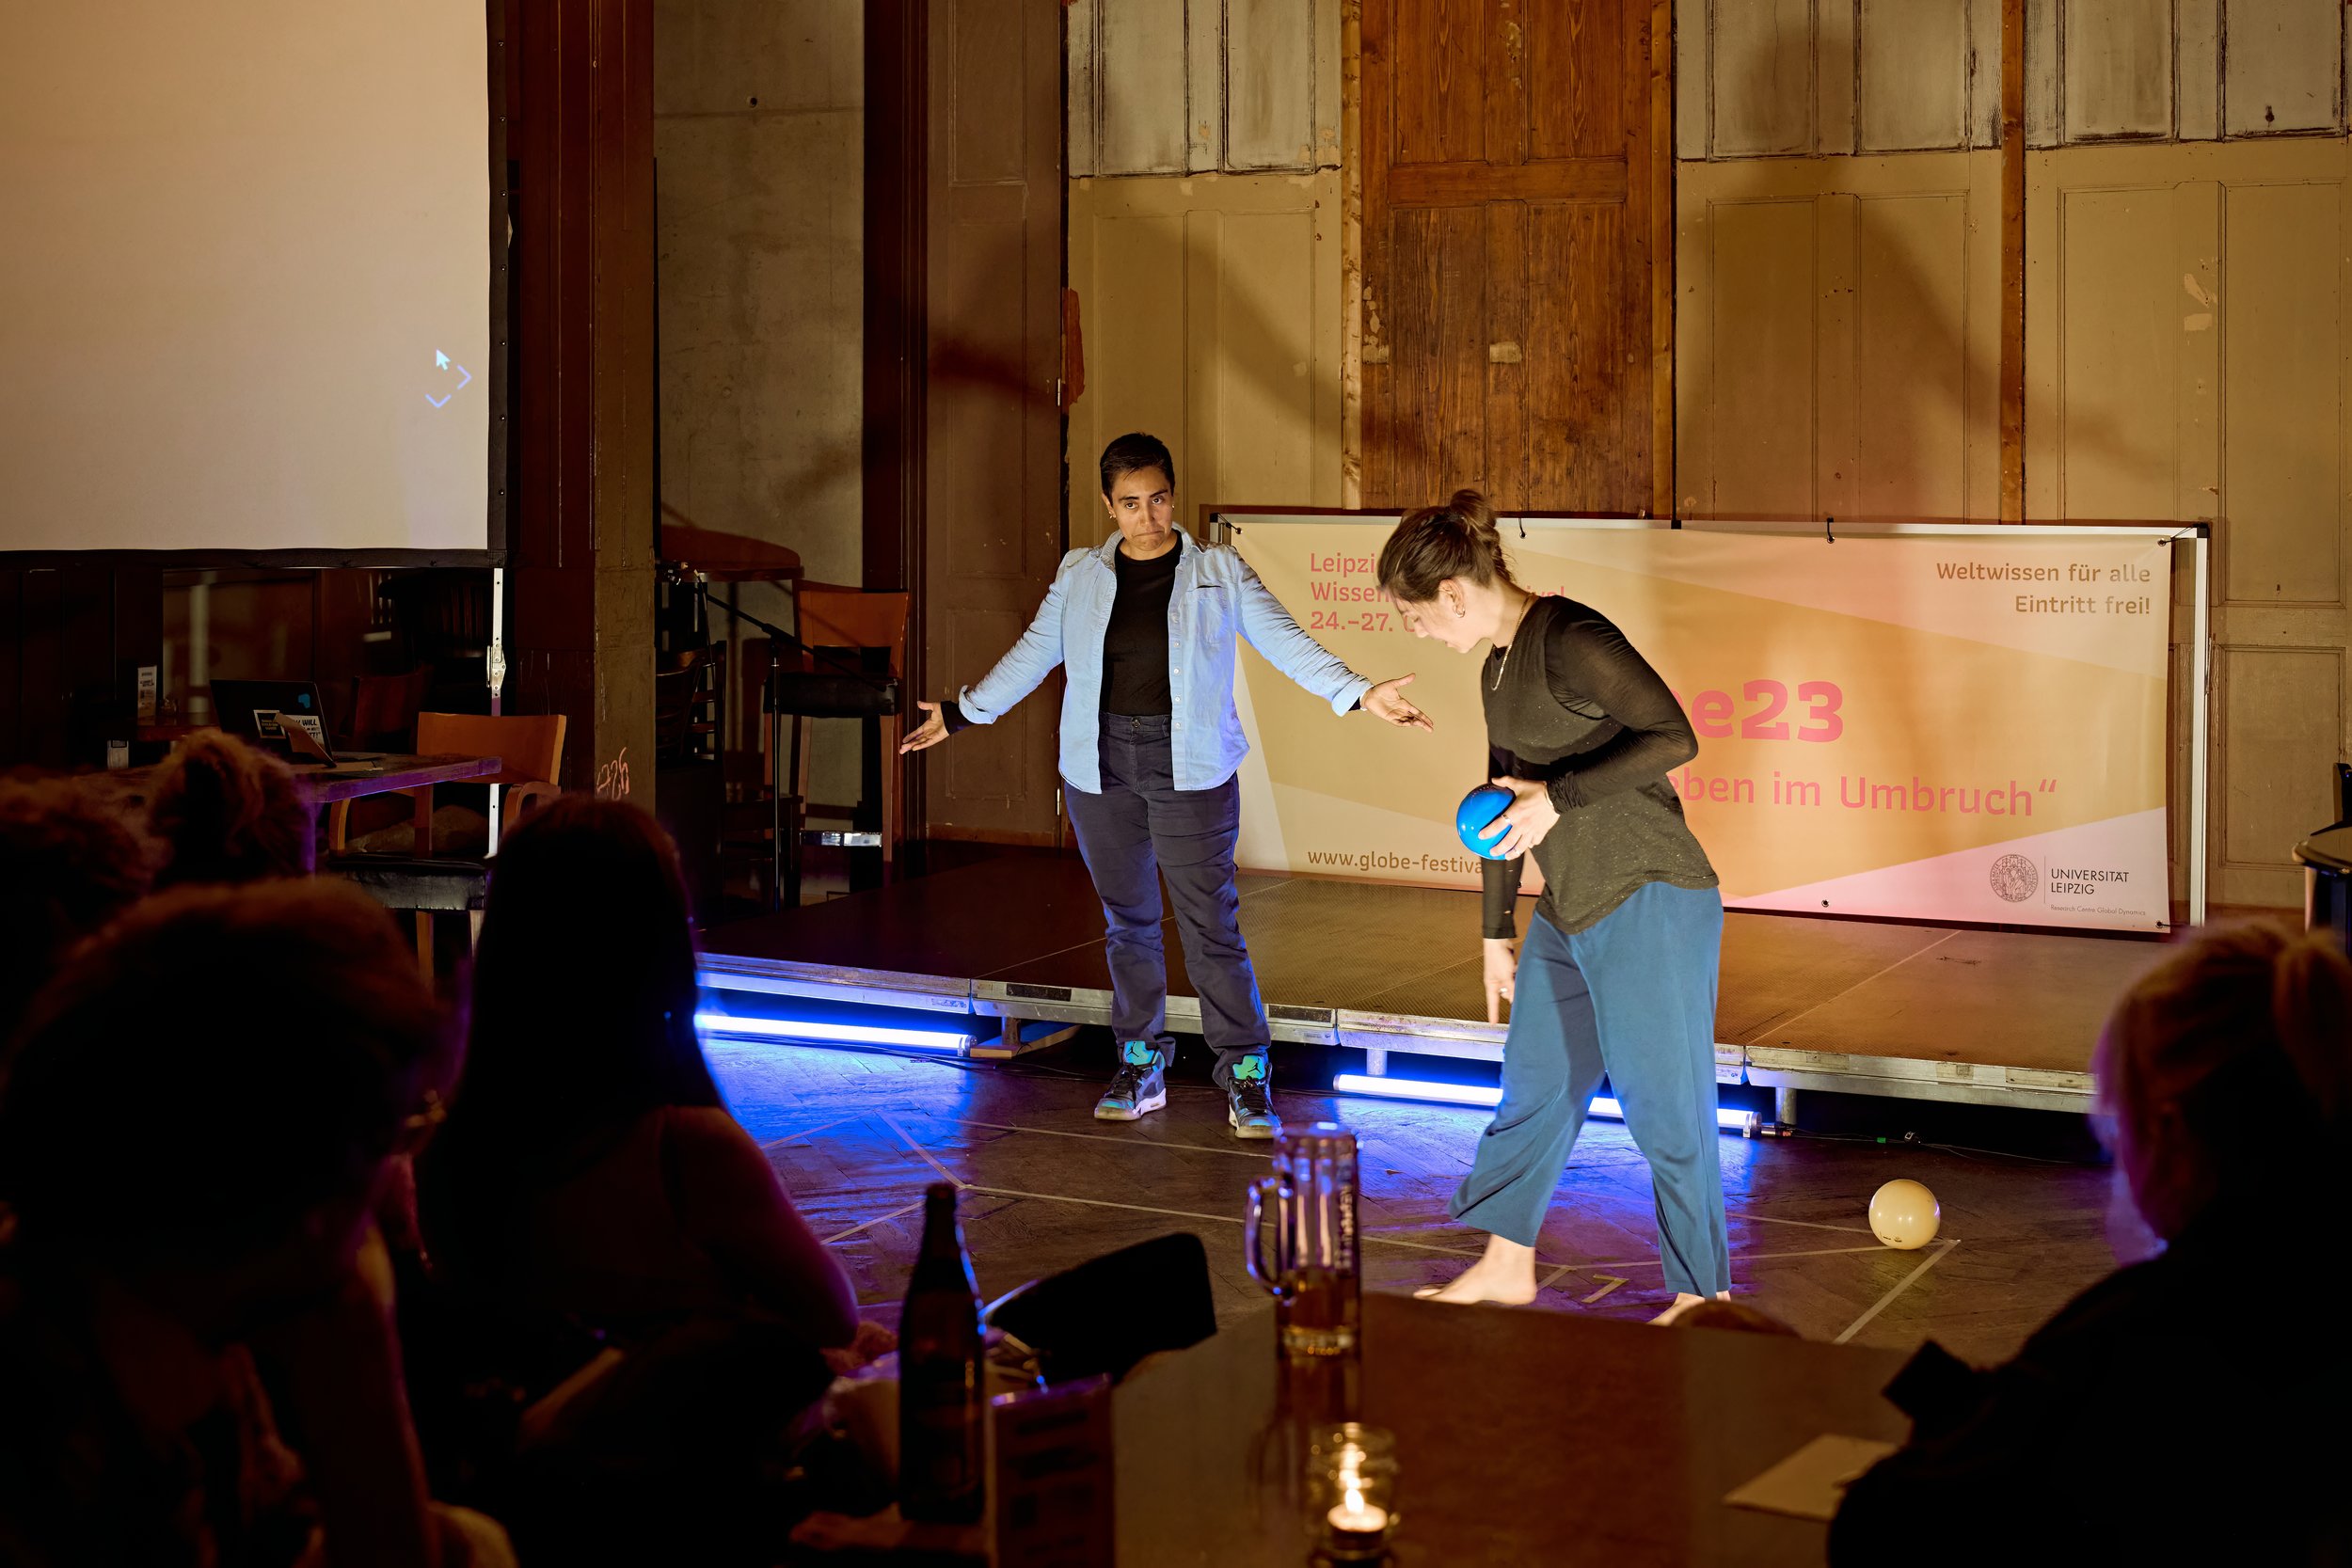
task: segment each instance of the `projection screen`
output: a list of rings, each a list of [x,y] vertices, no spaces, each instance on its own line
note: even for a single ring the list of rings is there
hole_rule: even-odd
[[[138,550],[194,556],[270,551],[276,558],[495,560],[504,542],[491,516],[494,407],[493,241],[492,108],[485,0],[0,0],[0,550]]]

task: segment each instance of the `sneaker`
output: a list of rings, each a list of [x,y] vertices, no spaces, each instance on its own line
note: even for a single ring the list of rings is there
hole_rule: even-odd
[[[1273,1139],[1280,1133],[1280,1122],[1270,1101],[1269,1058],[1262,1053],[1242,1057],[1231,1069],[1227,1089],[1229,1103],[1229,1121],[1236,1136],[1245,1139]]]
[[[1120,1065],[1094,1110],[1096,1119],[1128,1121],[1163,1108],[1167,1101],[1164,1057],[1150,1042],[1132,1039],[1120,1045]]]

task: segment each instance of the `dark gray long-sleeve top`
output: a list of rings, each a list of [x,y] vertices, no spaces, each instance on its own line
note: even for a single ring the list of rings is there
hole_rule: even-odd
[[[1614,625],[1594,610],[1562,596],[1533,599],[1506,649],[1491,650],[1480,671],[1492,776],[1544,780],[1561,819],[1534,852],[1546,885],[1536,912],[1565,934],[1597,924],[1643,885],[1657,880],[1693,890],[1717,886],[1717,877],[1687,823],[1668,773],[1697,754],[1696,737],[1675,695]],[[1492,939],[1517,936],[1513,902],[1521,879],[1521,859],[1485,864],[1484,934]]]

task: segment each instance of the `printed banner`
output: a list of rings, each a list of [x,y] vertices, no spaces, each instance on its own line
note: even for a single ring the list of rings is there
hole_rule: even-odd
[[[2167,927],[2166,734],[2170,540],[2140,532],[1790,535],[1550,520],[1503,521],[1516,576],[1529,589],[1577,597],[1614,621],[1675,689],[1698,734],[1699,754],[1670,776],[1732,906],[1891,917],[2146,930]],[[1253,752],[1244,766],[1240,857],[1245,867],[1437,885],[1476,886],[1480,868],[1452,830],[1455,802],[1484,776],[1486,736],[1476,681],[1480,662],[1412,637],[1378,594],[1373,566],[1393,518],[1229,515],[1236,546],[1302,626],[1368,677],[1416,674],[1409,693],[1438,724],[1434,736],[1352,717],[1344,721],[1247,652],[1237,696]]]

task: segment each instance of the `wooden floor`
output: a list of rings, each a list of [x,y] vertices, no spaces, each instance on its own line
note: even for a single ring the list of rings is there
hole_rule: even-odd
[[[962,1212],[984,1297],[1152,1234],[1191,1229],[1207,1243],[1223,1317],[1260,1300],[1240,1261],[1243,1189],[1267,1168],[1263,1148],[1231,1137],[1221,1098],[1201,1074],[1173,1082],[1168,1109],[1134,1125],[1096,1123],[1090,1109],[1107,1068],[1107,1037],[1087,1030],[1072,1045],[1000,1066],[787,1046],[714,1041],[708,1052],[735,1113],[763,1147],[803,1213],[846,1261],[867,1316],[894,1324],[918,1240],[922,1188],[944,1178],[963,1187]],[[1935,1149],[1809,1139],[1756,1140],[1722,1138],[1736,1294],[1817,1338],[1908,1348],[1931,1337],[1979,1363],[2009,1356],[2031,1329],[2112,1266],[2106,1239],[2106,1172],[2099,1168]],[[1479,1250],[1484,1235],[1451,1222],[1445,1206],[1486,1119],[1486,1112],[1281,1091],[1277,1105],[1287,1120],[1341,1119],[1361,1138],[1365,1288],[1400,1291],[1448,1277]],[[1586,1130],[1539,1241],[1541,1310],[1645,1319],[1663,1303],[1647,1171],[1621,1126],[1597,1121]],[[1881,1247],[1867,1229],[1866,1204],[1878,1184],[1899,1176],[1925,1181],[1943,1201],[1943,1236],[1923,1252]]]

